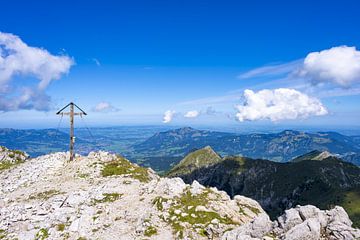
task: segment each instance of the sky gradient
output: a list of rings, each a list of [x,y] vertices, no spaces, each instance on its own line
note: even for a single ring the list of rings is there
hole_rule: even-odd
[[[146,124],[163,124],[164,111],[174,111],[173,115],[168,124],[185,125],[228,125],[251,126],[255,125],[277,126],[282,125],[345,126],[360,127],[360,73],[358,67],[360,41],[358,1],[171,1],[75,1],[13,1],[3,2],[0,18],[0,32],[13,34],[29,46],[46,50],[53,56],[66,56],[74,62],[66,73],[65,69],[55,69],[61,76],[51,81],[40,94],[50,98],[50,107],[40,111],[30,107],[26,110],[18,106],[11,109],[2,109],[0,127],[56,127],[58,120],[55,111],[72,100],[89,112],[88,121],[91,126]],[[272,110],[262,108],[258,104],[248,105],[253,99],[244,98],[244,90],[249,89],[255,94],[264,89],[271,91],[280,88],[292,89],[299,91],[291,99],[307,96],[320,101],[316,103],[305,100],[307,109],[295,114],[293,119],[283,118],[294,114],[284,100],[273,100],[284,97],[274,94],[271,98],[267,94],[264,100],[281,109],[275,118]],[[341,46],[356,47],[344,57],[349,60],[350,69],[343,68],[329,76],[323,77],[325,63],[339,59],[340,49],[336,49],[327,56],[319,55],[315,66],[304,65],[309,53],[322,51]],[[18,68],[7,82],[11,89],[19,89],[24,86],[36,85],[39,77]],[[0,93],[6,101],[18,96],[16,92],[4,91]],[[340,75],[348,79],[345,85],[336,79]],[[238,112],[246,114],[245,121],[239,121]],[[260,110],[261,114],[254,117],[253,110]],[[335,62],[325,66],[337,66],[342,63]],[[303,99],[298,101],[299,107],[304,105]],[[321,105],[328,111],[321,114]],[[346,57],[355,54],[350,60]]]

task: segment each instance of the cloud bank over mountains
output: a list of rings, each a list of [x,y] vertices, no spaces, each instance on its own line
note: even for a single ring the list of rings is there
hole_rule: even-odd
[[[18,36],[8,33],[4,33],[0,32],[0,111],[13,111],[23,109],[33,109],[43,111],[49,110],[51,98],[45,92],[46,89],[53,80],[59,79],[62,75],[67,74],[74,63],[73,59],[64,55],[52,55],[46,50],[41,48],[29,46],[21,40]],[[15,78],[20,78],[28,82],[21,85],[24,86],[20,88],[12,84]],[[33,84],[30,80],[34,78],[38,80],[38,84]]]
[[[241,122],[246,121],[262,120],[267,119],[273,121],[299,119],[303,119],[312,116],[320,116],[325,115],[329,112],[318,99],[307,96],[307,95],[293,89],[281,88],[280,89],[270,90],[267,89],[256,92],[249,90],[244,90],[244,96],[245,100],[243,105],[236,105],[238,112],[235,117]]]

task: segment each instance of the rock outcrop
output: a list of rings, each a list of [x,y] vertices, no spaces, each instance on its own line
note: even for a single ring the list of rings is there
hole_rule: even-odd
[[[305,206],[298,206],[292,209],[286,210],[284,214],[275,221],[271,222],[266,214],[260,214],[252,221],[224,234],[222,240],[269,239],[298,240],[340,240],[360,239],[360,230],[352,228],[352,223],[349,219],[348,215],[342,207],[337,206],[331,210],[327,210],[323,211],[311,205]]]
[[[15,164],[18,162],[22,162],[29,158],[28,154],[25,153],[21,151],[15,150],[10,150],[7,148],[3,146],[0,146],[0,164],[4,164],[6,163],[11,164]]]
[[[331,239],[354,239],[359,237],[359,230],[353,229],[346,213],[340,206],[328,211],[322,211],[312,206],[299,207],[289,210],[275,222],[271,222],[268,216],[256,201],[242,196],[235,196],[232,200],[226,193],[215,188],[207,188],[195,181],[191,184],[186,184],[179,178],[161,178],[150,169],[146,169],[131,163],[122,157],[103,152],[93,152],[86,156],[77,156],[75,161],[68,163],[69,153],[55,153],[28,160],[0,171],[0,239],[199,239],[300,239],[307,234],[307,240],[318,236]]]

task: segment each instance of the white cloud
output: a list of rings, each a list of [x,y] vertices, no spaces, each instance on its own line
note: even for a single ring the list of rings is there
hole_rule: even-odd
[[[185,113],[184,117],[189,118],[195,118],[199,116],[199,112],[197,110],[193,110],[191,111],[187,111],[189,112]]]
[[[58,56],[50,54],[47,50],[35,47],[30,47],[17,36],[12,34],[0,32],[0,111],[9,111],[21,109],[49,110],[50,97],[45,94],[45,91],[48,85],[54,80],[59,79],[62,75],[67,73],[74,62],[71,58],[62,55]],[[12,85],[11,82],[15,76],[30,77],[34,77],[39,80],[36,86],[26,87],[20,88]]]
[[[356,82],[360,82],[360,51],[357,51],[355,47],[341,46],[336,47],[318,52],[313,52],[308,54],[306,58],[304,59],[303,66],[300,71],[300,76],[304,76],[312,81],[312,83],[316,84],[324,82],[331,82],[339,85],[345,87],[349,87]]]
[[[307,95],[293,89],[279,88],[280,89],[269,90],[267,89],[256,92],[249,90],[244,90],[244,96],[245,100],[243,104],[235,106],[239,112],[235,115],[239,121],[250,121],[267,119],[273,121],[288,120],[306,118],[312,116],[318,116],[325,115],[329,112],[318,99],[310,97]]]
[[[164,114],[163,119],[163,123],[170,123],[172,120],[175,114],[175,111],[171,110],[167,110]]]
[[[296,60],[291,62],[280,64],[276,64],[265,66],[259,67],[248,71],[239,75],[238,78],[243,79],[244,79],[268,76],[276,76],[290,73],[296,69],[300,66],[302,61],[300,60]]]
[[[101,102],[97,104],[93,109],[94,112],[115,112],[120,111],[120,109],[115,107],[108,102]]]

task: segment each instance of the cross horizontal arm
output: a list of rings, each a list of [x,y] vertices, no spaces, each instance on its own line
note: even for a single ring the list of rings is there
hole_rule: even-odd
[[[56,113],[59,115],[69,115],[72,113],[68,112],[63,112],[65,113]],[[73,113],[73,115],[85,115],[87,114],[81,113]]]

